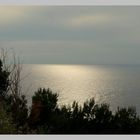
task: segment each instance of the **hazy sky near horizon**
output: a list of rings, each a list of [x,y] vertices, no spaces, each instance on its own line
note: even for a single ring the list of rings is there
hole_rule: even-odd
[[[23,63],[36,64],[140,64],[140,15],[139,17],[140,10],[140,6],[0,6],[0,48],[6,48],[12,50],[19,56]]]

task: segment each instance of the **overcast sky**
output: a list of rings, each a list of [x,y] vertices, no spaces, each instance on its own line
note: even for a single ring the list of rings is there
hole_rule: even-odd
[[[18,55],[19,55],[23,63],[36,64],[103,64],[140,64],[140,6],[131,7],[125,6],[126,7],[120,6],[121,7],[113,6],[108,7],[106,6],[16,6],[18,7],[10,6],[0,6],[0,48],[7,48],[13,50]]]

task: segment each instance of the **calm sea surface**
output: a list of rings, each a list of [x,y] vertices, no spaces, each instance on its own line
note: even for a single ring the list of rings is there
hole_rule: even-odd
[[[40,87],[51,88],[53,92],[57,92],[59,95],[59,99],[58,104],[71,104],[75,100],[79,102],[81,105],[84,101],[93,97],[95,98],[96,103],[106,103],[110,104],[111,109],[114,110],[119,106],[123,107],[128,106],[135,106],[140,115],[140,66],[120,65],[23,65],[22,77],[25,77],[23,81],[23,87],[28,99],[30,105],[31,103],[31,98],[35,91]]]

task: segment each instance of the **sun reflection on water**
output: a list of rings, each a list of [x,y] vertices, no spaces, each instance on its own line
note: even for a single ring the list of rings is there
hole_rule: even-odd
[[[80,65],[34,65],[32,69],[32,71],[30,77],[32,77],[32,82],[35,83],[36,86],[34,87],[48,87],[52,89],[54,91],[59,93],[59,103],[61,104],[68,103],[68,104],[73,102],[75,100],[79,102],[79,103],[83,103],[86,100],[93,97],[96,99],[94,100],[99,100],[99,97],[97,93],[98,85],[98,80],[103,76],[100,74],[103,74],[101,70],[96,67]],[[91,70],[92,67],[92,72]]]
[[[139,102],[138,100],[140,88],[140,77],[139,73],[140,71],[140,67],[139,69],[124,67],[113,67],[94,65],[27,65],[25,66],[24,67],[24,73],[30,73],[30,76],[26,80],[24,85],[28,85],[32,84],[31,89],[29,93],[27,96],[30,100],[31,102],[31,98],[34,93],[39,87],[50,88],[53,92],[57,92],[59,94],[59,98],[58,102],[60,105],[63,104],[71,104],[74,100],[79,102],[81,104],[86,100],[94,97],[97,104],[98,103],[106,103],[111,104],[111,107],[114,108],[119,105],[134,105],[139,106]]]

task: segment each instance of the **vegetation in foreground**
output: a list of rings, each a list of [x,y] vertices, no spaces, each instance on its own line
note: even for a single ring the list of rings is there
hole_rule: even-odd
[[[3,134],[140,134],[140,119],[136,112],[135,108],[131,107],[125,108],[118,108],[114,114],[110,109],[108,104],[95,104],[94,99],[87,100],[81,107],[75,100],[72,105],[67,106],[65,105],[60,107],[57,103],[58,99],[58,94],[53,92],[49,89],[40,88],[34,94],[32,98],[32,105],[30,109],[27,106],[27,101],[25,95],[21,94],[20,83],[20,69],[19,65],[12,65],[12,69],[10,66],[6,67],[4,59],[0,59],[0,133]]]

